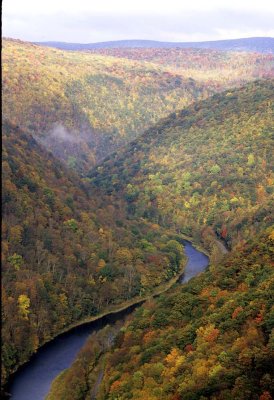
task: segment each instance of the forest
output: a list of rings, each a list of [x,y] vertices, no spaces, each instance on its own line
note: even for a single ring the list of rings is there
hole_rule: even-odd
[[[211,264],[207,271],[183,287],[179,285],[158,298],[147,302],[130,317],[125,327],[119,331],[111,348],[106,348],[103,336],[90,338],[70,368],[66,370],[54,381],[48,399],[84,400],[90,398],[101,368],[105,371],[95,399],[200,400],[244,399],[271,400],[274,391],[273,380],[274,351],[273,342],[273,278],[273,248],[274,235],[271,211],[273,184],[271,148],[273,105],[273,82],[254,82],[243,88],[221,94],[200,102],[163,120],[121,151],[90,172],[91,184],[104,190],[113,198],[124,196],[128,203],[127,211],[130,218],[144,218],[174,231],[191,235],[211,252]],[[217,249],[216,236],[232,250],[221,260]]]
[[[3,111],[5,118],[28,130],[58,158],[66,162],[69,167],[85,173],[106,156],[143,132],[161,118],[192,103],[228,88],[238,86],[255,79],[271,77],[273,70],[273,55],[268,54],[224,52],[211,50],[183,49],[140,49],[109,51],[95,53],[63,51],[35,45],[17,40],[4,39],[2,52],[3,74]]]
[[[112,327],[107,327],[102,333],[91,337],[70,367],[55,380],[48,396],[49,400],[83,400],[91,398],[99,369],[105,367],[97,395],[98,400],[144,399],[149,400],[272,400],[274,395],[273,288],[274,279],[273,266],[273,97],[274,90],[273,55],[200,49],[127,48],[84,51],[67,51],[39,46],[18,40],[3,39],[2,212],[2,384],[45,343],[71,327],[119,307],[149,298],[159,288],[168,289],[184,269],[187,261],[182,240],[187,238],[210,254],[210,265],[206,272],[182,286],[175,285],[164,294],[148,301],[129,317],[125,325],[113,327],[116,338],[111,346],[106,347],[104,341]],[[220,250],[220,243],[229,250],[225,258]]]
[[[106,351],[102,337],[91,336],[70,368],[55,380],[47,400],[78,400],[90,399],[100,366],[104,368],[104,375],[96,399],[101,400],[127,399],[168,400],[199,400],[212,399],[243,400],[250,399],[271,400],[274,391],[273,380],[274,351],[273,344],[273,247],[274,235],[273,230],[267,230],[262,234],[257,236],[240,249],[232,253],[222,262],[212,263],[208,271],[190,281],[185,287],[179,286],[156,300],[148,302],[136,311],[125,327],[120,330],[111,349]]]
[[[150,129],[139,139],[130,143],[125,149],[106,158],[103,164],[92,170],[89,175],[93,186],[103,188],[112,196],[122,196],[127,200],[129,216],[138,218],[143,217],[163,226],[169,227],[203,241],[206,248],[209,244],[211,238],[217,236],[226,242],[229,248],[239,245],[271,222],[271,202],[273,198],[273,166],[272,151],[273,129],[273,80],[253,82],[244,87],[216,95],[207,100],[197,102],[192,106],[169,116]]]
[[[97,314],[113,305],[125,302],[135,296],[139,297],[148,294],[157,286],[167,281],[184,269],[184,255],[182,245],[174,232],[169,234],[158,225],[144,220],[128,220],[124,212],[125,206],[123,200],[112,205],[106,200],[103,206],[104,193],[93,195],[89,188],[90,184],[81,180],[77,175],[70,171],[39,145],[31,135],[22,131],[8,122],[3,123],[3,163],[2,167],[3,189],[2,205],[3,209],[2,234],[2,337],[3,341],[2,354],[2,370],[4,383],[10,372],[30,357],[42,343],[46,342],[72,323]]]

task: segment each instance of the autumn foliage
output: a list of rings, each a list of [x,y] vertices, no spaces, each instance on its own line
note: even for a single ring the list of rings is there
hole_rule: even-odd
[[[191,49],[111,49],[86,52],[71,52],[41,47],[16,40],[3,39],[3,68],[2,247],[2,374],[3,382],[43,344],[70,326],[153,292],[160,285],[174,279],[183,269],[186,261],[182,244],[185,236],[207,249],[211,257],[210,267],[204,274],[139,308],[126,326],[115,331],[114,346],[105,346],[106,337],[95,336],[84,348],[72,366],[57,379],[50,395],[52,399],[81,400],[93,397],[93,389],[103,368],[104,373],[98,389],[97,400],[206,400],[271,400],[273,396],[273,274],[273,162],[273,55]],[[224,258],[226,248],[232,251]]]
[[[268,231],[250,242],[244,250],[232,252],[223,262],[213,266],[201,276],[194,279],[185,286],[176,288],[157,299],[153,308],[144,305],[135,312],[121,332],[113,348],[103,353],[104,365],[104,376],[96,399],[161,399],[165,400],[206,399],[216,400],[233,399],[271,400],[274,392],[273,379],[273,319],[271,315],[273,311],[271,298],[273,279],[273,268],[270,261],[273,257],[272,242]],[[227,276],[234,276],[224,298],[216,303],[204,297],[203,288],[209,284],[216,292],[222,291]],[[251,273],[255,280],[252,286],[244,293],[235,288],[247,279]],[[70,385],[59,379],[58,388],[62,387],[63,395],[70,392]],[[255,319],[260,309],[265,311],[265,318],[259,326]],[[162,325],[158,327],[155,335],[154,320],[162,315]],[[97,370],[90,368],[88,380],[94,381]],[[75,399],[89,399],[90,387],[82,397],[75,397]],[[238,311],[238,316],[231,319],[231,307]],[[76,373],[76,364],[69,369],[71,374]],[[52,390],[50,399],[55,398]],[[95,359],[91,357],[89,362],[93,363]],[[84,356],[79,353],[78,360]]]

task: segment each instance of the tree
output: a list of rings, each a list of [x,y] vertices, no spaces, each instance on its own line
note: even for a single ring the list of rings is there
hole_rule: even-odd
[[[20,255],[16,253],[15,252],[12,256],[8,257],[8,261],[17,271],[20,270],[21,265],[22,267],[23,261],[23,257]]]
[[[18,297],[18,301],[19,311],[22,316],[24,319],[28,319],[28,316],[30,312],[29,310],[30,304],[30,300],[28,296],[24,294],[23,294]]]

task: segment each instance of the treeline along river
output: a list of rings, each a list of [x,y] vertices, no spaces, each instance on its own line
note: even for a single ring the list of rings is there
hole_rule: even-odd
[[[122,311],[110,314],[100,318],[98,320],[75,327],[69,331],[60,335],[39,349],[35,355],[12,376],[7,390],[10,395],[12,400],[43,400],[49,391],[51,383],[60,372],[69,367],[72,363],[81,347],[83,346],[89,335],[101,329],[106,325],[113,324],[118,321],[123,321],[142,302],[138,302]],[[188,241],[184,241],[185,251],[188,260],[185,269],[184,274],[179,278],[179,282],[183,284],[193,277],[204,271],[208,264],[208,257],[203,253],[199,251]]]

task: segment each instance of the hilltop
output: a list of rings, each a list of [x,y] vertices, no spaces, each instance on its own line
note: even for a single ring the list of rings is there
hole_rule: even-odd
[[[252,38],[247,38],[223,40],[196,42],[165,42],[149,40],[124,40],[83,44],[79,43],[53,42],[54,41],[42,42],[34,42],[35,44],[57,48],[65,50],[84,50],[110,48],[191,48],[216,49],[224,51],[246,51],[264,53],[274,53],[274,38],[268,37],[256,37]]]
[[[270,54],[260,55],[256,53],[226,51],[222,51],[211,49],[203,49],[157,48],[104,48],[102,49],[94,49],[90,50],[91,53],[144,62],[152,63],[184,77],[191,78],[198,82],[206,82],[209,86],[212,85],[216,88],[218,87],[222,90],[228,87],[237,86],[256,77],[259,79],[273,77],[273,56]],[[254,69],[254,65],[258,66]]]
[[[137,59],[131,59],[131,52],[124,58],[117,53],[108,55],[65,51],[38,46],[25,42],[4,39],[2,53],[3,75],[3,116],[23,128],[31,131],[33,135],[59,158],[64,161],[71,167],[83,173],[113,151],[139,135],[150,126],[177,109],[181,109],[198,100],[203,99],[226,88],[238,86],[251,80],[273,76],[273,56],[269,55],[238,53],[231,54],[209,50],[186,50],[166,49],[159,54],[146,50],[141,54],[138,50]],[[178,58],[179,68],[175,67]]]

